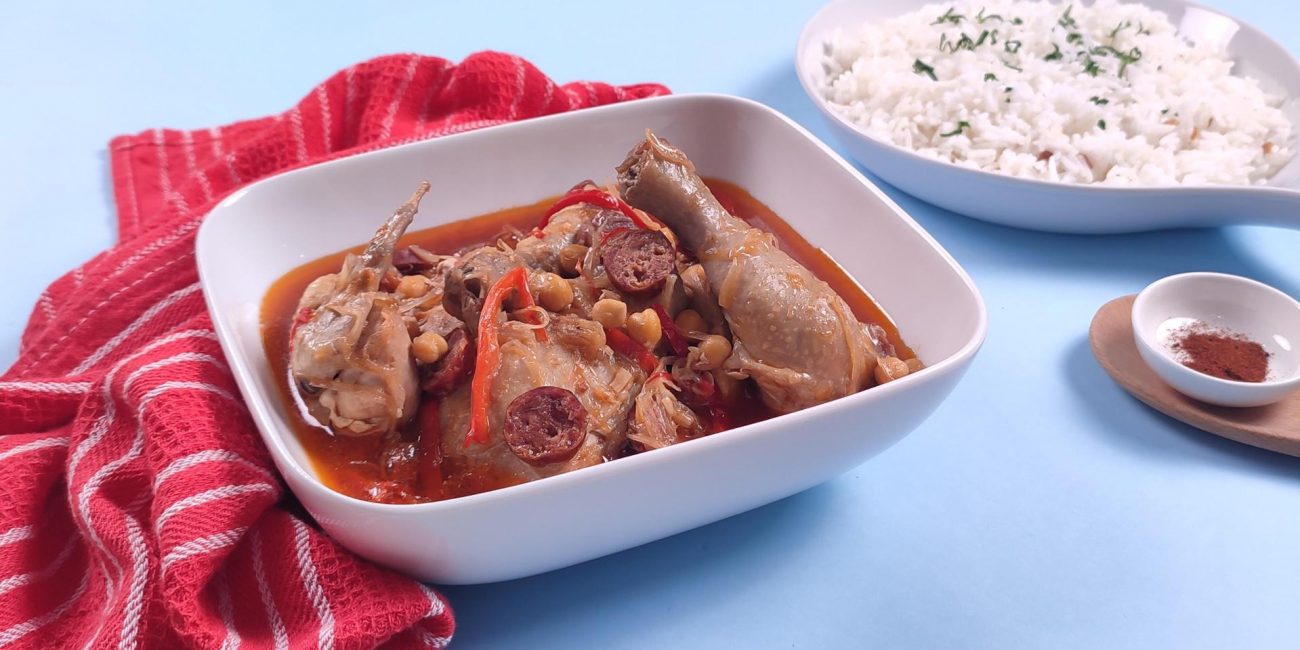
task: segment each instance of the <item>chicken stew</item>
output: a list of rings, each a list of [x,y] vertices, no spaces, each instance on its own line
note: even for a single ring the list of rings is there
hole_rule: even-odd
[[[684,153],[650,133],[627,156],[609,187],[584,180],[559,198],[404,235],[429,188],[427,182],[385,222],[366,246],[310,262],[286,274],[269,290],[261,310],[264,345],[303,444],[326,485],[356,498],[385,503],[433,502],[514,485],[648,451],[829,401],[917,371],[922,367],[881,309],[839,266],[742,189],[721,181],[701,179]]]

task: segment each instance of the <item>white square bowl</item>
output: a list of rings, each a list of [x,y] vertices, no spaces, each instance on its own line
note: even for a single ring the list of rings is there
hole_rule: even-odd
[[[578,563],[693,528],[777,500],[832,478],[892,445],[922,422],[954,388],[985,338],[986,314],[981,297],[965,272],[926,232],[857,171],[801,127],[774,110],[746,99],[716,95],[682,95],[638,101],[530,120],[354,156],[268,178],[231,195],[213,210],[198,232],[196,253],[201,281],[219,339],[262,436],[287,484],[329,534],[359,555],[425,580],[445,584],[481,583],[518,578]],[[434,184],[412,229],[424,228],[555,195],[582,178],[607,179],[648,127],[684,149],[703,174],[737,183],[778,213],[814,245],[822,246],[881,303],[928,368],[915,375],[819,406],[697,440],[527,484],[442,502],[414,505],[375,504],[347,497],[321,484],[290,426],[291,408],[280,401],[260,336],[259,311],[265,292],[276,279],[302,263],[361,243],[421,179]]]

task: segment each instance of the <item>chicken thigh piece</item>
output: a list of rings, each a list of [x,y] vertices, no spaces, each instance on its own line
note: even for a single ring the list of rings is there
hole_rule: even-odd
[[[825,283],[778,248],[774,238],[728,213],[710,192],[683,152],[648,132],[645,140],[634,147],[617,171],[623,199],[663,221],[699,259],[735,338],[734,351],[724,367],[754,379],[765,404],[778,412],[791,412],[847,395],[869,386],[879,354],[862,323],[858,322],[846,303]]]
[[[381,226],[362,253],[347,256],[340,273],[322,276],[309,285],[298,305],[299,323],[291,331],[289,362],[291,376],[308,411],[323,425],[340,435],[365,436],[389,433],[414,415],[419,398],[415,366],[410,351],[411,339],[399,309],[399,297],[379,289],[381,278],[390,270],[395,243],[411,223],[429,186],[427,182]]]

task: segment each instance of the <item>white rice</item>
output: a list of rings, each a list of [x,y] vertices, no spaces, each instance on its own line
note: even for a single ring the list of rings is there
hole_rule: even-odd
[[[1191,43],[1179,36],[1166,15],[1142,5],[1100,0],[1090,6],[1023,1],[981,0],[935,4],[896,18],[837,33],[826,43],[824,96],[837,111],[878,138],[926,155],[967,167],[1041,180],[1114,185],[1231,184],[1263,183],[1292,157],[1291,125],[1281,110],[1283,98],[1265,93],[1256,80],[1231,74],[1233,65],[1221,51]]]

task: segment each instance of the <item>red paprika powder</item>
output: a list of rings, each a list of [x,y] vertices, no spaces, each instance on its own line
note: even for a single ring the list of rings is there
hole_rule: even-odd
[[[1269,354],[1259,343],[1241,334],[1220,328],[1214,328],[1200,322],[1175,330],[1171,347],[1183,365],[1204,374],[1227,380],[1259,383],[1267,379]]]

